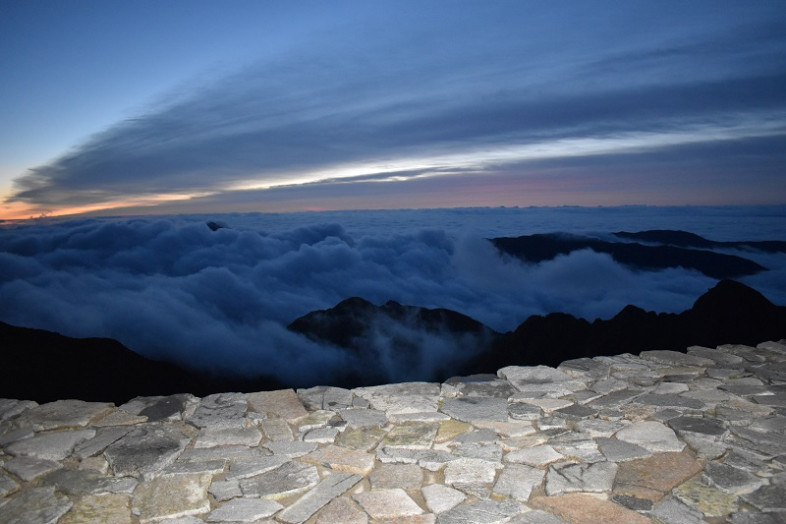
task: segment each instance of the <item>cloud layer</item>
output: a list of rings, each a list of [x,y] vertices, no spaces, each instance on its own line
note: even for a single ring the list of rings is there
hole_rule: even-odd
[[[109,336],[144,355],[206,368],[274,374],[294,384],[316,380],[355,366],[369,365],[334,348],[323,347],[284,329],[292,320],[313,310],[330,308],[347,297],[360,296],[378,305],[392,299],[402,304],[451,309],[474,318],[501,332],[513,329],[529,315],[560,311],[588,318],[609,318],[630,302],[649,310],[682,312],[716,282],[706,276],[677,268],[651,272],[636,271],[620,266],[608,256],[584,250],[531,266],[501,256],[478,234],[454,234],[453,228],[413,229],[403,234],[381,231],[351,234],[338,223],[319,223],[320,215],[311,215],[311,226],[265,233],[254,226],[264,216],[226,217],[232,227],[211,231],[204,218],[93,219],[0,229],[0,320],[19,325],[49,329],[73,336]],[[745,280],[777,303],[786,303],[786,256],[769,254],[755,259],[773,269]],[[446,353],[455,341],[421,338],[420,351],[439,347]],[[382,213],[359,213],[355,220],[372,224],[384,217]],[[400,370],[391,365],[387,378],[400,379]],[[507,214],[506,210],[488,211],[492,221]],[[410,214],[398,217],[406,230]]]
[[[488,190],[486,205],[501,197],[489,188],[502,184],[501,194],[513,189],[519,198],[538,195],[538,183],[562,185],[564,200],[573,203],[588,187],[597,203],[615,187],[629,187],[616,202],[645,202],[651,180],[673,192],[680,189],[697,204],[706,190],[737,199],[741,188],[759,188],[758,201],[786,198],[778,184],[786,126],[786,76],[778,59],[786,49],[786,21],[764,4],[755,10],[732,6],[708,20],[700,7],[681,6],[689,12],[651,9],[642,5],[610,10],[556,8],[537,14],[511,3],[503,9],[461,8],[449,20],[427,9],[420,18],[399,10],[363,20],[365,28],[343,26],[344,34],[327,25],[316,35],[231,74],[190,83],[141,114],[99,132],[50,163],[34,168],[17,180],[14,201],[52,207],[164,200],[200,196],[229,208],[253,189],[258,201],[286,198],[294,210],[326,193],[346,198],[331,205],[364,208],[366,194],[391,192],[390,199],[401,202],[401,193],[434,195],[441,188],[455,200],[445,205],[475,204],[457,189],[457,180],[467,180],[475,194]],[[746,159],[745,172],[717,159],[711,150],[722,149],[725,159]],[[390,31],[396,19],[407,20],[406,31]],[[280,185],[288,188],[266,199],[265,192]],[[383,180],[404,187],[379,189]],[[569,167],[578,161],[581,181]],[[392,207],[379,200],[372,207]],[[760,147],[751,155],[751,143]]]

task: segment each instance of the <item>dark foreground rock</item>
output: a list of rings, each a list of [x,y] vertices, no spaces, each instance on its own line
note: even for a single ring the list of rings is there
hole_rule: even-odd
[[[246,388],[277,387],[277,383],[271,380],[246,381],[229,377],[210,377],[169,363],[150,360],[138,355],[115,340],[106,338],[74,338],[43,330],[19,327],[0,322],[0,353],[3,365],[3,378],[0,384],[0,397],[29,399],[44,403],[66,397],[90,401],[111,401],[119,404],[139,395],[171,395],[177,393],[207,394],[240,385]]]

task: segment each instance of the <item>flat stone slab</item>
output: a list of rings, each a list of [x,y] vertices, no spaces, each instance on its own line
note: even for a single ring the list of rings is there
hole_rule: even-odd
[[[622,429],[615,434],[616,438],[639,446],[651,452],[677,452],[684,450],[685,444],[679,440],[673,430],[661,423],[654,421],[638,421]]]
[[[650,519],[636,512],[614,503],[588,495],[575,493],[552,497],[536,497],[531,501],[534,507],[546,510],[571,523],[588,522],[602,522],[632,524],[653,524]]]
[[[202,398],[195,412],[186,418],[188,422],[199,428],[210,428],[215,429],[244,427],[246,422],[247,402],[245,395],[238,393],[219,393]]]
[[[289,422],[294,422],[308,415],[308,414],[296,392],[291,389],[286,389],[275,391],[266,391],[245,394],[248,401],[249,410],[254,412],[265,413],[285,420]]]
[[[427,506],[431,511],[438,514],[449,510],[462,502],[466,499],[466,495],[460,491],[440,484],[431,484],[422,488],[422,492]]]
[[[595,439],[599,449],[603,454],[607,460],[615,462],[622,462],[646,457],[652,454],[649,450],[635,444],[614,438],[605,438],[601,437]]]
[[[28,482],[40,476],[63,467],[61,463],[56,461],[45,459],[40,459],[36,457],[20,456],[6,460],[3,466],[4,469],[20,478],[22,480]]]
[[[512,498],[523,502],[528,500],[533,490],[541,485],[546,473],[544,470],[529,466],[512,464],[505,467],[499,476],[493,488],[493,494],[499,496]]]
[[[316,524],[368,524],[369,520],[367,514],[362,510],[349,497],[341,497],[335,499],[322,510],[317,517]]]
[[[386,425],[388,421],[385,413],[377,410],[365,408],[351,408],[339,410],[339,414],[342,419],[347,422],[350,428],[359,428],[372,426],[375,427],[382,427]]]
[[[486,421],[497,421],[504,422],[508,420],[507,405],[507,400],[498,398],[470,397],[463,397],[459,398],[451,398],[445,399],[440,411],[457,420],[465,422]]]
[[[133,494],[132,512],[139,517],[141,522],[150,522],[170,518],[175,518],[209,512],[210,508],[207,491],[212,477],[208,474],[196,474],[194,475],[177,475],[160,477],[139,485]]]
[[[407,490],[416,489],[420,489],[423,483],[424,475],[423,470],[415,464],[381,464],[374,468],[369,477],[372,489],[384,489],[401,488]]]
[[[207,522],[255,522],[259,520],[273,515],[284,507],[280,504],[272,500],[252,498],[237,498],[227,502],[210,512],[207,518]]]
[[[128,475],[157,473],[172,463],[182,453],[189,441],[187,437],[179,431],[169,427],[157,425],[137,427],[105,450],[104,454],[115,474],[119,476]]]
[[[509,522],[511,518],[521,511],[518,504],[512,501],[493,501],[487,500],[465,505],[459,505],[439,515],[438,523],[443,524],[493,524]]]
[[[316,466],[294,461],[289,461],[281,466],[271,471],[255,477],[240,480],[241,489],[246,496],[258,497],[276,500],[307,491],[316,485],[320,481]]]
[[[391,489],[359,493],[352,496],[372,519],[392,519],[408,517],[422,514],[423,510],[415,502],[403,489],[397,488]]]
[[[576,464],[554,465],[550,466],[548,472],[546,480],[546,494],[550,496],[571,492],[607,492],[611,490],[618,467],[614,462],[598,462],[589,464]]]
[[[547,465],[553,462],[563,459],[563,455],[555,450],[552,446],[545,444],[543,445],[535,446],[508,453],[504,458],[505,462],[524,464],[536,467]]]
[[[324,506],[353,487],[362,480],[363,476],[346,473],[335,473],[328,476],[317,484],[315,487],[278,515],[277,519],[284,522],[295,524],[303,523]]]
[[[17,441],[6,447],[6,451],[13,455],[24,455],[36,457],[40,459],[57,461],[62,460],[69,456],[76,445],[94,437],[97,432],[93,429],[81,429],[77,430],[63,430],[37,434],[33,437]]]
[[[626,462],[619,464],[615,481],[614,494],[626,495],[655,502],[661,499],[675,487],[702,471],[702,465],[687,452],[675,453],[659,453],[647,458]]]
[[[111,403],[88,402],[77,400],[59,400],[30,408],[24,411],[14,420],[20,426],[29,426],[36,431],[43,431],[61,428],[70,428],[83,427],[100,418],[109,414],[115,408]]]
[[[349,449],[334,445],[328,445],[304,456],[300,459],[304,462],[321,465],[340,472],[364,475],[368,474],[373,469],[375,457],[373,454],[362,451]]]
[[[55,492],[55,487],[38,487],[19,493],[0,505],[0,520],[5,523],[17,523],[21,524],[28,523],[54,523],[71,509],[73,503],[65,496]]]

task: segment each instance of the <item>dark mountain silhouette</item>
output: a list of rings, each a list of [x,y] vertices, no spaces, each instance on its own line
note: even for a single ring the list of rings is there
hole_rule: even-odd
[[[467,316],[448,309],[431,309],[412,306],[404,306],[394,301],[389,301],[381,306],[376,306],[370,302],[358,297],[353,297],[345,300],[330,309],[311,312],[293,321],[288,327],[292,331],[303,334],[313,339],[360,352],[367,349],[364,343],[369,327],[375,322],[407,324],[412,327],[432,332],[446,332],[456,334],[469,334],[483,337],[496,333],[481,323]]]
[[[591,322],[561,313],[530,317],[512,332],[499,339],[496,345],[480,355],[473,365],[478,371],[493,371],[504,365],[531,365],[544,364],[554,366],[568,359],[625,353],[637,354],[645,350],[664,349],[682,351],[692,345],[715,347],[722,344],[741,344],[754,345],[762,341],[786,338],[786,307],[776,306],[756,291],[738,282],[725,279],[697,299],[692,308],[678,314],[648,312],[631,305],[627,306],[611,319]]]
[[[3,364],[3,378],[0,382],[0,397],[33,400],[41,402],[72,398],[91,401],[110,401],[119,405],[137,396],[164,395],[188,392],[200,396],[219,391],[228,391],[243,387],[255,390],[279,386],[272,380],[244,380],[231,377],[211,377],[164,362],[153,361],[138,355],[115,340],[106,338],[72,338],[48,331],[14,326],[0,322],[0,352]]]
[[[654,313],[629,305],[611,319],[591,322],[562,313],[529,317],[511,333],[499,334],[472,318],[447,309],[428,309],[389,302],[379,307],[361,298],[349,298],[330,309],[312,312],[292,322],[288,328],[315,340],[345,348],[350,355],[367,365],[341,376],[324,378],[324,384],[351,387],[380,383],[385,376],[374,372],[385,365],[373,344],[375,334],[385,337],[393,359],[415,369],[418,358],[430,358],[422,346],[430,340],[449,341],[455,353],[440,356],[434,380],[444,380],[451,376],[491,372],[508,365],[556,365],[570,359],[660,349],[683,351],[690,345],[714,347],[723,344],[756,344],[763,341],[786,339],[786,307],[774,305],[758,292],[738,282],[723,280],[698,298],[691,309],[678,314]],[[165,395],[187,392],[200,396],[223,391],[252,391],[293,387],[266,376],[252,379],[230,376],[214,377],[166,363],[144,359],[114,340],[103,338],[77,339],[42,330],[16,327],[0,322],[0,349],[5,376],[0,384],[0,398],[19,398],[44,402],[66,398],[122,403],[139,395]]]
[[[786,252],[786,242],[782,241],[713,241],[692,233],[679,230],[648,230],[640,232],[618,232],[613,235],[621,238],[681,247],[709,249],[718,248],[732,248],[746,250],[754,250],[771,253]]]
[[[293,321],[287,329],[302,334],[318,342],[340,347],[348,351],[357,365],[346,369],[341,377],[333,377],[334,385],[351,387],[389,382],[391,377],[412,380],[441,381],[453,375],[473,358],[479,348],[487,347],[500,335],[481,323],[465,315],[446,309],[432,309],[402,305],[393,301],[377,306],[361,298],[352,297],[329,309],[311,312]],[[447,351],[449,359],[440,358]]]
[[[571,252],[583,249],[590,249],[596,252],[609,254],[619,263],[635,268],[653,270],[674,267],[680,267],[697,270],[708,276],[718,279],[736,278],[757,273],[766,269],[757,263],[739,256],[717,253],[701,249],[692,249],[670,245],[661,245],[655,246],[629,242],[611,242],[590,237],[560,234],[536,234],[527,236],[494,238],[490,240],[499,251],[531,263],[552,259],[559,255],[565,255]],[[696,236],[689,233],[677,232],[673,237],[677,239],[685,239],[684,235]]]

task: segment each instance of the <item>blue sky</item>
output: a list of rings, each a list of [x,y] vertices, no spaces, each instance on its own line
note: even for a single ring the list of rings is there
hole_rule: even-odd
[[[786,9],[782,1],[738,2],[434,2],[424,1],[370,2],[108,2],[0,1],[0,218],[92,211],[105,214],[519,205],[720,204],[786,204]]]

